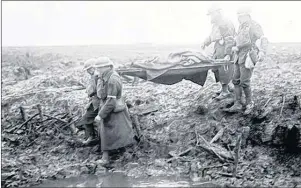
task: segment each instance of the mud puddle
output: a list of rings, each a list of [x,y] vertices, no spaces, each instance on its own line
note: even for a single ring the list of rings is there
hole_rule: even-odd
[[[111,173],[107,173],[102,175],[84,175],[77,177],[73,177],[64,179],[52,180],[48,180],[35,187],[217,187],[217,185],[206,181],[192,182],[189,178],[185,177],[167,177],[169,176],[163,177],[150,177],[136,178],[127,176],[120,172],[115,172]]]

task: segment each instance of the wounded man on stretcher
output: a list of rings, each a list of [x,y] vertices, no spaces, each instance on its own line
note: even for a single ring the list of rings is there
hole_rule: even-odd
[[[167,59],[161,59],[157,57],[152,59],[143,60],[139,60],[133,63],[128,67],[116,69],[120,75],[124,75],[136,77],[153,82],[167,85],[171,85],[179,82],[184,79],[189,80],[199,85],[203,86],[206,80],[208,70],[212,69],[216,69],[221,66],[226,65],[230,63],[223,60],[214,60],[203,52],[183,51],[184,52],[172,53],[170,54]]]

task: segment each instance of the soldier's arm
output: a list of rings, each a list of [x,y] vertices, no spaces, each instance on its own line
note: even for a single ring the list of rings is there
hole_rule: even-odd
[[[267,38],[264,36],[263,36],[259,39],[261,44],[259,47],[258,47],[260,51],[264,52],[266,55],[267,52],[269,43]]]
[[[257,24],[253,24],[251,28],[251,33],[252,31],[253,36],[255,36],[255,41],[256,43],[260,43],[262,45],[258,46],[259,50],[265,53],[266,53],[268,46],[268,41],[266,37],[264,35],[262,28],[259,24],[255,23]]]
[[[215,31],[215,33],[211,33],[211,34],[208,38],[207,36],[206,43],[207,41],[207,46],[214,42],[216,42],[222,39],[222,35],[220,33],[216,33],[219,31]]]
[[[235,32],[235,28],[233,24],[229,21],[225,21],[220,27],[220,30],[221,34],[224,39],[225,45],[225,55],[232,55],[232,47],[236,46],[235,45],[235,41],[234,37],[236,33]]]
[[[254,37],[255,35],[256,40],[261,38],[264,34],[263,35],[263,31],[260,25],[256,23],[254,25],[253,23],[250,29],[250,33],[251,32]]]
[[[87,87],[87,91],[88,97],[91,97],[96,94],[96,92],[94,86],[90,83]]]
[[[102,105],[98,114],[102,119],[106,118],[114,109],[116,105],[116,98],[118,91],[118,85],[117,81],[113,78],[108,81],[108,85],[107,98],[104,104]]]
[[[215,35],[216,35],[216,29],[217,25],[212,25],[212,27],[210,35],[207,37],[205,39],[203,43],[205,46],[208,46],[212,43],[220,39],[217,39]]]
[[[91,76],[91,77],[88,84],[87,89],[87,93],[89,97],[91,97],[95,95],[96,95],[96,89],[97,77],[95,76]]]

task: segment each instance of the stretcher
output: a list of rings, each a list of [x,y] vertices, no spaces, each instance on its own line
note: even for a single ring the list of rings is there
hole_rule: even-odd
[[[206,80],[208,70],[215,70],[221,67],[228,67],[226,66],[234,63],[231,61],[227,61],[217,60],[211,63],[201,63],[189,66],[179,66],[165,70],[161,70],[161,72],[155,74],[157,75],[153,77],[152,70],[141,68],[130,67],[124,68],[120,68],[116,70],[120,75],[125,75],[129,76],[138,77],[144,80],[150,81],[156,83],[164,84],[169,85],[174,84],[183,80],[184,79],[189,80],[193,82],[203,86]]]

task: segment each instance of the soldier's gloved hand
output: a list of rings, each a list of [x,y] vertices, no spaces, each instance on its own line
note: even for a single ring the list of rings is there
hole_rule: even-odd
[[[264,60],[265,56],[264,52],[260,51],[258,54],[258,61],[261,62]]]
[[[98,123],[104,122],[103,121],[103,120],[98,114],[95,118],[95,122]]]
[[[224,58],[225,61],[230,61],[230,55],[226,55]]]
[[[239,50],[237,46],[233,46],[235,47],[232,47],[232,51],[234,52],[238,52]]]

